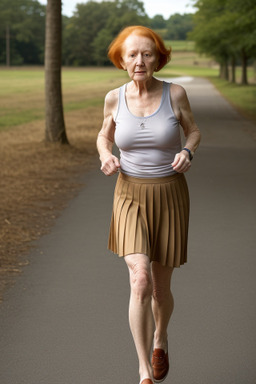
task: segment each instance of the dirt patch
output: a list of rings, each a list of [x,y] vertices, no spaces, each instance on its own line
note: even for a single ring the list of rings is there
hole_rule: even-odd
[[[28,264],[26,256],[36,240],[48,231],[61,211],[82,186],[80,177],[87,170],[96,165],[97,160],[95,142],[97,134],[101,124],[102,114],[102,108],[91,107],[83,111],[78,111],[67,114],[65,119],[68,137],[71,145],[45,144],[44,139],[44,120],[20,126],[5,132],[0,132],[0,162],[1,166],[0,173],[1,180],[0,197],[0,302],[6,288],[15,281],[15,276],[21,273],[24,266]]]

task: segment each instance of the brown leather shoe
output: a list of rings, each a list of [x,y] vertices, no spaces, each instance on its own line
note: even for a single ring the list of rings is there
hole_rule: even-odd
[[[150,379],[145,379],[141,382],[139,383],[141,384],[153,384],[152,380]]]
[[[162,383],[160,382],[164,381],[168,374],[169,368],[169,364],[168,351],[166,354],[164,350],[155,348],[153,352],[152,359],[152,364],[154,381],[157,383]]]

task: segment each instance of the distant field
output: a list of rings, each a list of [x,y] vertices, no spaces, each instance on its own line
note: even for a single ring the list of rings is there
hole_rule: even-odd
[[[21,67],[8,70],[0,67],[0,130],[5,130],[14,126],[30,122],[35,120],[44,119],[44,71],[42,67]],[[63,68],[62,75],[63,97],[65,113],[75,110],[83,110],[88,107],[103,106],[104,96],[109,90],[119,86],[128,80],[126,72],[112,68]],[[193,76],[201,76],[215,79],[215,84],[217,88],[227,96],[234,104],[247,111],[249,116],[256,119],[255,105],[256,103],[256,86],[245,87],[241,87],[237,85],[230,86],[225,82],[219,82],[217,77],[219,72],[218,66],[212,59],[199,55],[195,52],[188,49],[191,42],[170,42],[173,48],[171,61],[164,69],[159,72],[159,75],[164,77]],[[248,71],[250,80],[254,75],[252,69]],[[238,80],[241,72],[238,69],[237,76]]]
[[[4,130],[10,127],[44,118],[44,102],[45,98],[44,89],[44,71],[41,66],[40,68],[25,68],[6,70],[4,69],[0,70],[0,130]],[[108,90],[118,86],[126,81],[127,77],[126,73],[112,68],[106,69],[91,68],[81,69],[64,68],[62,74],[63,99],[65,112],[73,110],[84,109],[91,106],[103,105],[104,96]]]
[[[216,64],[212,59],[205,56],[199,56],[196,52],[192,52],[176,51],[173,49],[170,63],[161,71],[161,75],[166,76],[170,76],[170,72],[171,73],[176,76],[182,76],[186,75],[195,76],[218,76],[219,68]]]
[[[177,41],[166,40],[165,43],[167,47],[171,47],[173,51],[185,51],[189,52],[194,51],[195,47],[195,43],[192,41],[181,41],[175,40]]]

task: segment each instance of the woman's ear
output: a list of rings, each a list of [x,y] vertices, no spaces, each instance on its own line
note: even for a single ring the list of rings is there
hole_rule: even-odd
[[[123,69],[124,70],[125,70],[126,72],[127,68],[122,57],[120,59],[120,63]]]

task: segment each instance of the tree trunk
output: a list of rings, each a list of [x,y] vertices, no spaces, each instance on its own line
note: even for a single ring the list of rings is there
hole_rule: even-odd
[[[231,77],[232,75],[231,81],[232,83],[236,83],[236,61],[234,57],[232,57],[231,65],[232,67],[232,73]]]
[[[224,66],[225,74],[224,72],[225,80],[229,81],[229,70],[228,63],[226,60]]]
[[[10,29],[8,23],[6,26],[6,66],[9,67],[10,67]]]
[[[219,78],[221,78],[222,74],[222,65],[223,64],[219,63]]]
[[[225,75],[224,77],[224,65],[221,61],[220,65],[220,69],[219,76],[221,79],[224,79]]]
[[[241,83],[244,85],[248,85],[247,70],[247,56],[244,50],[244,48],[241,53],[242,65],[242,79]]]
[[[229,72],[228,65],[227,61],[223,62],[221,62],[220,73],[220,78],[228,81],[229,79]]]
[[[45,115],[46,124],[45,139],[49,142],[57,142],[67,144],[68,142],[65,127],[62,98],[61,75],[61,39],[62,31],[61,8],[61,0],[47,0],[46,25],[45,57]]]

